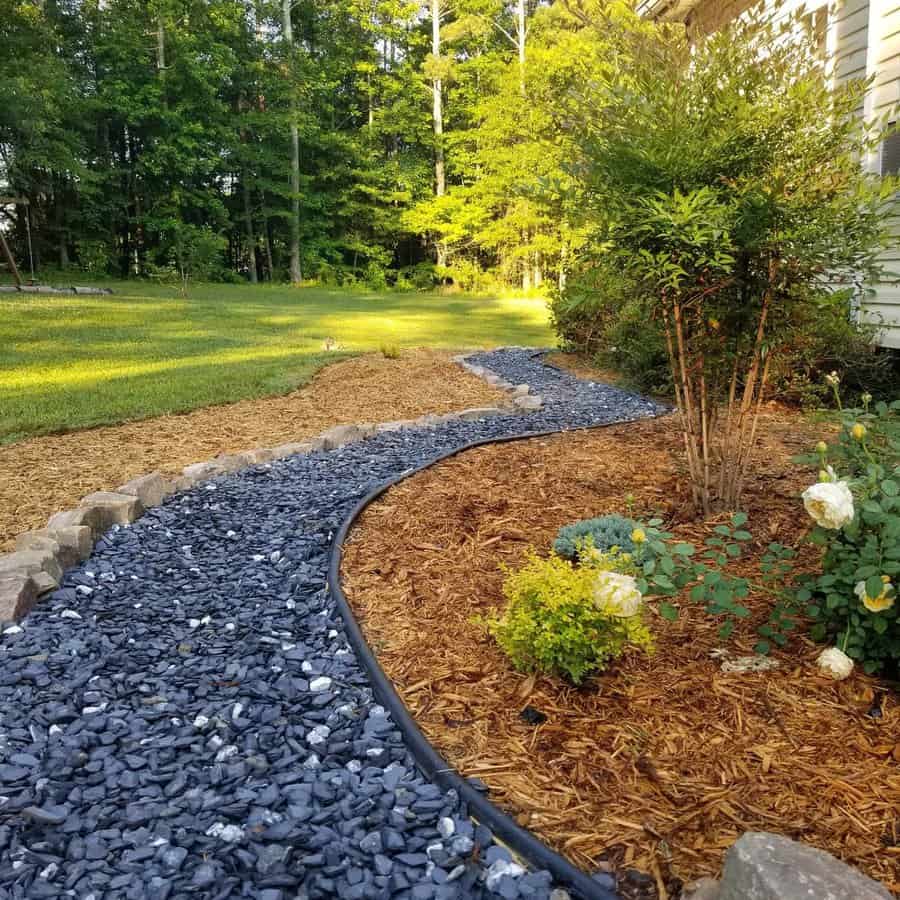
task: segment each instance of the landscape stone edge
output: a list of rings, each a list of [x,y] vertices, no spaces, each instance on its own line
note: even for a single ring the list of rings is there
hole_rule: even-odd
[[[96,491],[84,497],[76,508],[53,513],[45,527],[18,534],[13,552],[0,554],[0,625],[16,623],[33,608],[40,596],[57,588],[65,571],[89,556],[95,542],[113,526],[129,525],[170,496],[215,478],[293,455],[332,450],[389,431],[432,427],[454,420],[471,420],[539,410],[543,404],[542,397],[530,393],[528,384],[514,385],[488,369],[469,362],[469,354],[461,354],[452,358],[467,371],[510,395],[508,407],[479,407],[443,414],[426,413],[416,419],[379,423],[364,423],[337,425],[308,440],[220,455],[211,460],[191,464],[183,468],[181,476],[169,478],[156,471],[135,477],[111,491]]]

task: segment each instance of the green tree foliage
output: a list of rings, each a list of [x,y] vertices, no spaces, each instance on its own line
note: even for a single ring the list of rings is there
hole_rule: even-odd
[[[282,4],[273,0],[197,0],[5,2],[0,20],[0,179],[3,192],[28,198],[37,266],[75,262],[97,273],[100,260],[111,274],[177,274],[200,247],[212,248],[221,239],[220,263],[201,267],[207,276],[231,271],[255,278],[283,278],[288,270],[293,220],[297,218],[303,274],[345,280],[422,260],[421,249],[399,220],[407,204],[428,193],[430,145],[426,98],[420,94],[418,69],[426,46],[416,4],[397,0],[301,0],[291,4],[292,45],[283,40]],[[291,181],[291,125],[297,128],[300,163],[299,191]],[[15,212],[15,247],[25,256],[24,206]]]

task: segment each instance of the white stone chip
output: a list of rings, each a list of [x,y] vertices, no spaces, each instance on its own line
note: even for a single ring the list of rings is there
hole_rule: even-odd
[[[79,613],[74,610],[70,609],[65,609],[60,614],[60,618],[75,619],[79,620],[83,618]]]
[[[524,868],[516,863],[501,859],[497,859],[487,870],[486,884],[489,890],[493,891],[497,889],[502,878],[507,875],[513,878],[519,877],[525,873]]]
[[[306,739],[311,746],[318,746],[324,743],[330,735],[331,731],[329,727],[325,725],[318,725],[311,729]]]
[[[208,828],[206,832],[207,836],[218,838],[227,843],[236,843],[242,840],[244,836],[244,832],[241,827],[233,824],[228,824],[217,822]]]
[[[321,692],[329,690],[332,684],[332,678],[325,676],[321,676],[311,680],[309,684],[310,690],[314,692]]]

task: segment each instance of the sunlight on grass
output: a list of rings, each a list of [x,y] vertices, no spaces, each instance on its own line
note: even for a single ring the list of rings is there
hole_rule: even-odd
[[[323,352],[324,339],[331,338],[347,351],[373,351],[387,341],[403,348],[426,347],[451,349],[515,344],[537,346],[553,344],[545,300],[531,297],[483,297],[355,292],[279,286],[195,285],[186,300],[166,286],[114,282],[115,295],[107,297],[3,295],[0,306],[0,443],[33,435],[140,418],[287,391],[307,382],[321,366],[337,356]]]

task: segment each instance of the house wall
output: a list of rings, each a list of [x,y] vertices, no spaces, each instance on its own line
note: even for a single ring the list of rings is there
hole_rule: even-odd
[[[865,115],[873,119],[884,117],[896,121],[900,116],[900,0],[871,0],[868,11],[865,77],[873,77],[873,86],[866,100]],[[884,327],[881,344],[900,349],[900,200],[899,198],[888,221],[893,237],[892,243],[881,259],[885,271],[878,283],[871,285],[869,294],[864,300],[862,310],[864,317]],[[877,153],[866,162],[872,171],[880,171],[880,159]]]

